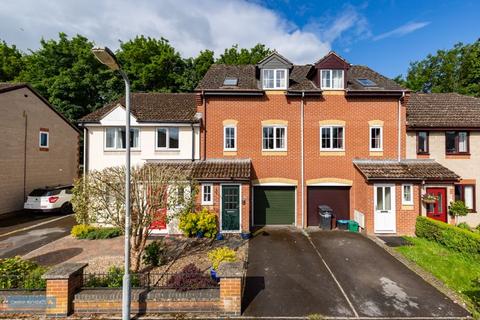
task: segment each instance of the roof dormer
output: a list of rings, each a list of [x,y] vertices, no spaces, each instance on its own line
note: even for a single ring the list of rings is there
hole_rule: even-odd
[[[259,62],[257,66],[260,72],[260,78],[263,91],[264,90],[287,90],[289,81],[289,72],[293,65],[290,61],[275,51],[274,52]]]
[[[351,65],[344,59],[332,51],[315,63],[315,71],[316,69],[315,81],[316,85],[323,90],[344,90],[347,86],[347,72]]]

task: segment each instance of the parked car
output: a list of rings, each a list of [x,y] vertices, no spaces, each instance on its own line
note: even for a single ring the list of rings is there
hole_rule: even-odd
[[[24,204],[24,209],[34,211],[51,212],[55,211],[59,211],[64,214],[72,213],[72,206],[71,202],[72,196],[72,185],[64,185],[62,186],[58,186],[35,189],[31,192],[27,198],[27,200]]]

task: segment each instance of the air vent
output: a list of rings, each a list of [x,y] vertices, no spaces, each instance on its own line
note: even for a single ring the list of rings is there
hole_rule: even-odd
[[[226,77],[224,80],[223,85],[226,86],[237,86],[238,82],[238,78],[230,77]]]

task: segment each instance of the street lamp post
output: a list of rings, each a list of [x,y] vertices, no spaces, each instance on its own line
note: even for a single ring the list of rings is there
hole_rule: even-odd
[[[122,290],[122,320],[129,320],[130,318],[131,291],[130,280],[130,234],[131,224],[130,201],[130,82],[125,72],[121,68],[113,52],[109,48],[105,47],[101,48],[98,47],[91,49],[96,58],[103,64],[107,66],[112,70],[119,71],[125,83],[125,98],[126,116],[125,133],[126,155],[125,202],[125,233],[124,256],[125,263]]]

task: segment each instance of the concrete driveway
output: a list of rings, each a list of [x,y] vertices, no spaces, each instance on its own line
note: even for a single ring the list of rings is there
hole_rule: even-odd
[[[294,317],[318,314],[329,317],[356,318],[460,318],[470,315],[467,311],[441,293],[369,239],[358,234],[338,231],[326,232],[311,232],[308,237],[300,231],[289,228],[268,228],[250,241],[249,254],[249,261],[243,307],[245,316],[262,317]]]

